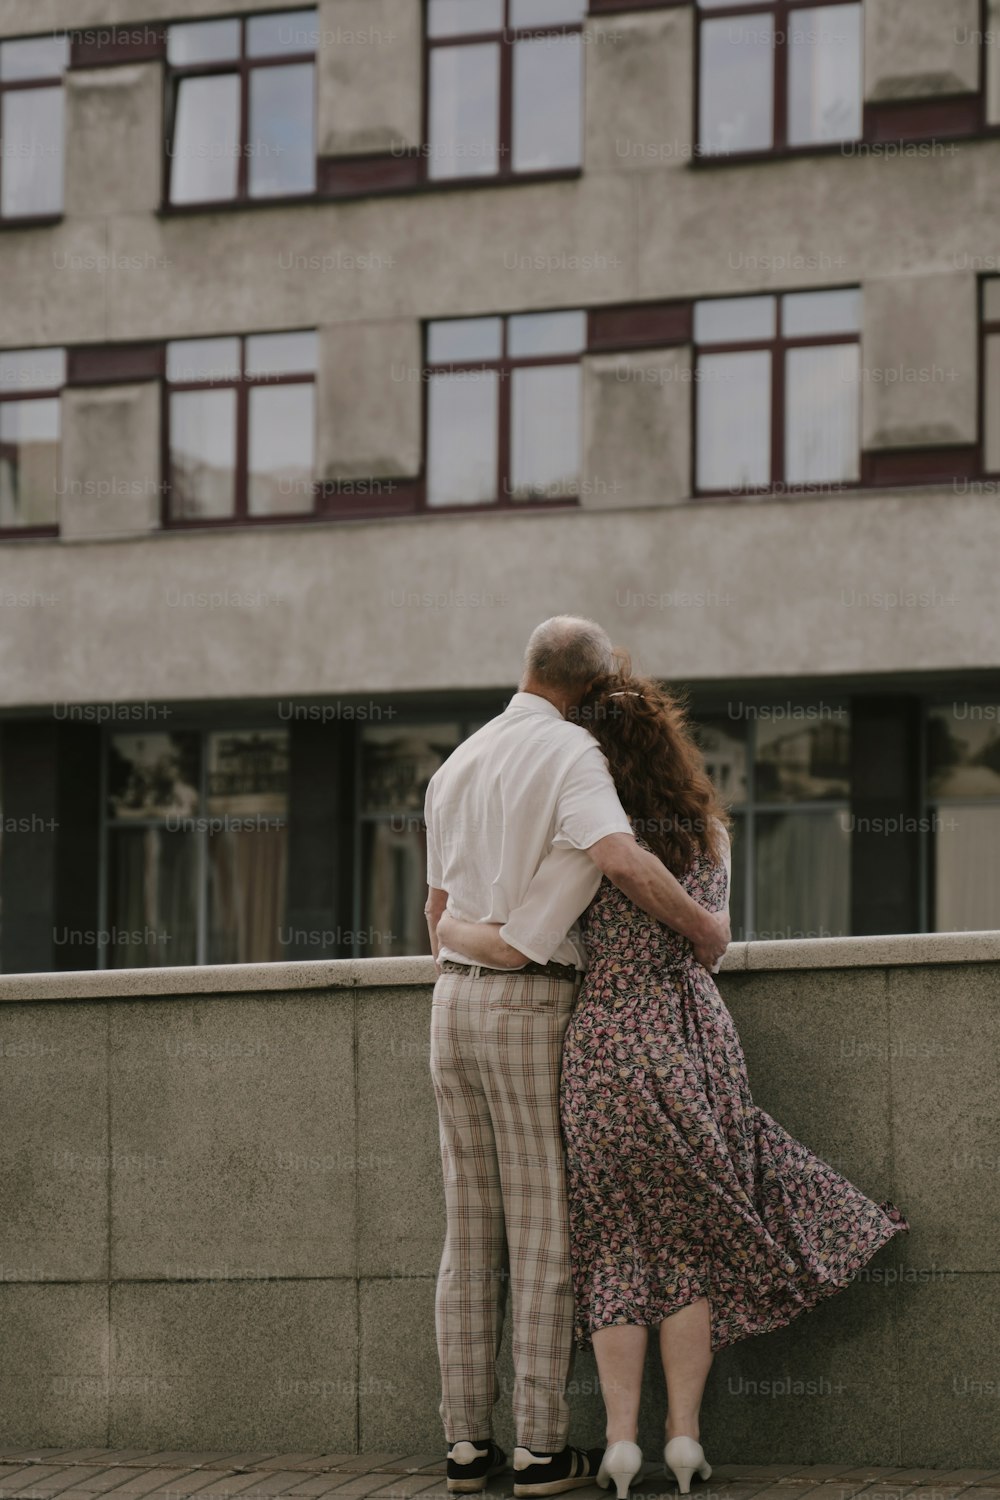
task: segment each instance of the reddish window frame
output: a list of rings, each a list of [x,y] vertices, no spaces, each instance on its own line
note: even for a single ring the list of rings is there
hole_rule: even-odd
[[[989,409],[987,371],[987,344],[991,337],[1000,337],[1000,318],[988,318],[986,314],[987,286],[992,283],[1000,288],[1000,276],[991,274],[980,277],[979,294],[979,319],[980,327],[979,350],[979,404],[980,408],[978,452],[979,458],[977,467],[981,476],[996,479],[1000,478],[1000,470],[989,470],[987,466]]]
[[[711,165],[795,156],[840,153],[845,142],[863,141],[865,135],[864,118],[858,136],[832,142],[814,142],[792,145],[788,142],[789,27],[794,11],[821,6],[859,6],[863,16],[865,0],[763,0],[704,9],[694,0],[696,17],[693,139],[695,143],[694,163]],[[702,57],[702,25],[709,20],[742,19],[767,13],[774,26],[774,57],[772,87],[773,125],[771,146],[729,152],[706,152],[701,145]],[[860,100],[864,106],[863,57],[862,53],[862,77],[859,81]]]
[[[59,400],[65,387],[65,381],[63,386],[47,388],[4,389],[0,386],[0,405],[36,400]],[[58,521],[50,525],[15,527],[0,527],[0,542],[21,539],[58,537],[61,532]],[[61,451],[63,439],[61,420],[59,442]],[[0,444],[0,456],[3,455],[4,445]]]
[[[430,363],[426,353],[431,323],[461,322],[479,319],[458,318],[429,320],[424,326],[423,481],[420,488],[419,509],[431,515],[446,514],[492,513],[497,511],[520,512],[530,509],[576,508],[580,504],[578,495],[518,500],[513,497],[510,482],[511,456],[511,397],[514,371],[525,368],[580,364],[588,351],[587,342],[577,353],[530,356],[509,356],[508,351],[508,325],[512,317],[534,315],[529,313],[485,314],[490,318],[498,318],[501,324],[501,355],[495,360],[482,360]],[[494,501],[455,505],[431,505],[428,501],[427,473],[430,440],[429,423],[429,390],[431,377],[436,374],[473,373],[498,372],[497,471],[497,492]],[[535,310],[542,316],[548,313],[566,311],[587,313],[585,308],[547,308]]]
[[[164,153],[162,192],[162,211],[171,214],[212,211],[237,206],[282,204],[314,201],[318,195],[318,161],[312,192],[283,195],[251,196],[248,191],[250,152],[250,74],[259,68],[312,64],[315,70],[317,62],[317,49],[298,53],[286,53],[250,58],[247,53],[247,26],[249,20],[282,13],[278,10],[257,12],[253,16],[209,17],[200,15],[175,24],[195,24],[213,19],[237,20],[240,27],[240,55],[238,59],[178,65],[166,61]],[[236,193],[231,197],[187,203],[175,203],[171,200],[173,148],[180,83],[184,78],[214,76],[226,77],[236,74],[240,80],[240,146]],[[314,158],[317,140],[314,130]],[[166,41],[170,43],[168,26]]]
[[[7,93],[33,89],[58,87],[65,89],[64,72],[37,78],[4,80],[0,77],[0,130],[2,126],[3,101]],[[26,227],[59,223],[64,215],[64,205],[59,211],[54,213],[14,215],[4,214],[2,208],[3,152],[0,152],[0,226]],[[3,37],[0,41],[0,47],[7,42],[36,39],[33,35],[28,37]],[[62,144],[65,168],[65,132]],[[46,38],[52,34],[46,33]]]
[[[776,305],[776,330],[773,338],[693,345],[693,367],[695,374],[695,398],[691,403],[691,470],[693,499],[724,499],[731,502],[756,497],[850,493],[862,488],[862,480],[817,482],[789,485],[785,478],[785,438],[786,354],[791,349],[849,344],[860,346],[862,333],[786,336],[782,333],[781,304],[785,296],[798,292],[855,291],[860,289],[855,285],[839,287],[812,287],[783,291],[740,294],[739,298],[698,298],[696,302],[743,300],[743,296],[775,297]],[[745,352],[768,352],[771,356],[770,450],[771,470],[770,484],[739,491],[702,489],[698,482],[698,411],[697,388],[701,355],[731,354]],[[861,473],[862,454],[859,423],[858,469]]]
[[[314,481],[312,506],[300,512],[284,512],[273,515],[251,515],[248,510],[249,422],[249,400],[251,390],[258,387],[272,388],[280,385],[307,384],[316,387],[317,377],[315,373],[252,376],[245,373],[247,339],[259,336],[256,332],[245,334],[207,334],[198,338],[238,339],[240,347],[241,376],[232,378],[183,381],[171,381],[164,372],[161,387],[161,418],[163,495],[161,523],[164,530],[209,529],[290,524],[316,518],[321,486]],[[171,513],[172,492],[170,410],[172,392],[231,390],[236,391],[235,453],[233,511],[230,516],[212,517],[174,517]],[[311,329],[266,330],[263,337],[271,333],[316,332]]]
[[[583,169],[583,117],[581,112],[581,160],[578,165],[516,172],[513,165],[513,130],[514,112],[513,55],[514,43],[523,39],[566,34],[583,34],[585,14],[579,22],[532,25],[513,28],[509,23],[511,0],[503,0],[503,23],[500,31],[455,34],[444,37],[430,37],[428,24],[429,8],[426,0],[423,9],[424,43],[423,111],[422,136],[424,147],[420,159],[420,182],[435,189],[483,187],[505,182],[540,181],[570,179],[580,176]],[[437,178],[430,175],[431,146],[430,135],[431,103],[431,53],[438,48],[492,43],[500,46],[498,170],[490,174]]]

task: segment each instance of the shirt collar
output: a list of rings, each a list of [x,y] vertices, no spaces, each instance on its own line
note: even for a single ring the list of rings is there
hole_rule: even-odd
[[[540,696],[532,693],[518,691],[512,697],[505,712],[524,711],[562,719],[563,715],[555,704]]]

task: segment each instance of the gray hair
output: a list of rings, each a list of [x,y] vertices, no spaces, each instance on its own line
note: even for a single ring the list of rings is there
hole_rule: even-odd
[[[614,659],[611,641],[604,628],[590,620],[569,615],[558,615],[538,624],[528,640],[524,659],[524,679],[530,679],[557,691],[580,691],[596,678],[614,670]]]

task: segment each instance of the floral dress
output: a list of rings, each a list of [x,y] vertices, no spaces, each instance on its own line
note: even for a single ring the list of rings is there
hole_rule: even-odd
[[[690,942],[645,914],[606,879],[582,919],[590,965],[565,1038],[560,1108],[567,1151],[577,1341],[585,1347],[595,1329],[616,1324],[655,1325],[701,1296],[710,1302],[713,1349],[781,1326],[845,1285],[907,1222],[893,1204],[878,1205],[798,1142],[752,1101],[739,1035],[710,973],[694,959]],[[682,881],[689,894],[712,911],[725,907],[727,879],[724,865],[698,855]]]

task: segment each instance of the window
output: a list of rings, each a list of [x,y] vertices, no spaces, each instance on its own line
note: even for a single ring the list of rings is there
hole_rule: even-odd
[[[697,732],[709,774],[733,815],[733,860],[730,911],[734,940],[768,940],[845,935],[850,932],[850,871],[849,796],[850,716],[840,703],[776,705],[731,705],[728,717],[699,717]]]
[[[927,727],[928,808],[931,845],[930,929],[934,931],[975,931],[995,929],[1000,908],[1000,865],[996,853],[1000,836],[1000,702],[955,701],[929,709]]]
[[[586,314],[562,312],[432,322],[427,329],[427,503],[429,507],[492,505],[566,499],[578,494],[581,438],[581,354],[586,342]]]
[[[315,72],[317,12],[309,9],[239,18],[174,24],[168,28],[168,200],[173,205],[194,205],[312,194],[316,189]]]
[[[859,138],[862,132],[862,5],[854,0],[837,0],[818,6],[803,0],[698,0],[701,13],[699,24],[699,151],[706,155],[728,155],[814,147]]]
[[[426,894],[426,836],[422,810],[428,781],[454,748],[482,723],[477,721],[364,726],[359,743],[359,832],[360,868],[354,884],[358,895],[354,921],[357,957],[423,954],[430,951],[424,909]]]
[[[64,152],[64,106],[62,76],[69,59],[68,38],[50,34],[0,43],[0,217],[7,219],[28,219],[58,216],[63,208]]]
[[[583,21],[587,0],[427,0],[427,160],[430,179],[490,178],[579,168],[582,159]]]
[[[173,341],[167,345],[167,484],[168,522],[178,524],[252,522],[310,513],[315,505],[316,334],[307,331]]]
[[[986,474],[1000,475],[1000,278],[986,278],[982,284],[983,378],[983,464]]]
[[[52,534],[58,530],[59,510],[60,424],[60,392],[65,380],[66,355],[63,348],[0,352],[0,534]]]
[[[110,736],[107,752],[104,903],[109,942],[102,954],[103,966],[120,967],[275,961],[282,957],[280,931],[285,912],[288,793],[288,732],[284,731],[154,731]]]
[[[856,484],[859,478],[860,290],[836,290],[771,296],[731,298],[697,302],[693,321],[696,352],[696,492],[700,494],[739,494],[786,489],[807,492],[812,488]]]

